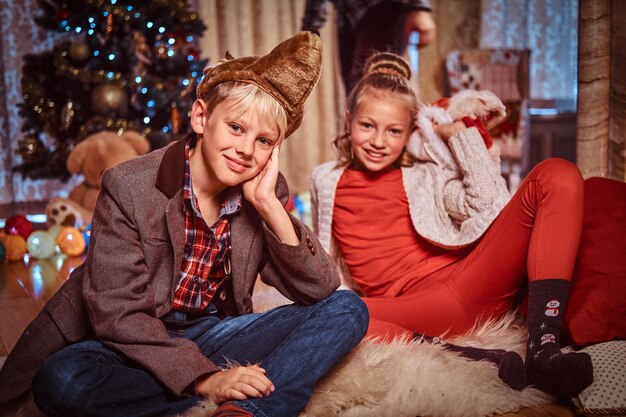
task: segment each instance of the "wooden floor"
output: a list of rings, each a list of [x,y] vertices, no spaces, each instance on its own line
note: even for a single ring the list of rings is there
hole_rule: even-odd
[[[6,356],[10,351],[25,328],[49,299],[65,281],[73,269],[83,262],[83,258],[69,258],[59,255],[46,260],[39,260],[27,257],[23,262],[0,263],[0,356]]]

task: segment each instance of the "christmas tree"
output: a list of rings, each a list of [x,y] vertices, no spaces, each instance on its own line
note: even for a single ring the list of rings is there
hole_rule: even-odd
[[[25,56],[21,83],[24,102],[19,104],[24,136],[18,141],[17,150],[23,161],[16,169],[24,175],[34,178],[56,178],[67,179],[70,175],[65,166],[68,155],[74,145],[92,133],[105,129],[120,132],[131,129],[143,133],[155,148],[163,145],[174,139],[189,127],[189,113],[206,60],[200,60],[196,40],[205,30],[204,24],[183,0],[38,0],[42,13],[34,18],[35,22],[45,30],[64,33],[52,50]]]

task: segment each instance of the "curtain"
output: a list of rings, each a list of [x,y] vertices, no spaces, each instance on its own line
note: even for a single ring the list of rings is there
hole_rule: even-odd
[[[540,100],[563,100],[574,103],[577,95],[577,39],[578,17],[578,0],[481,0],[481,25],[480,48],[497,48],[502,47],[518,49],[531,48],[530,73],[530,98]]]
[[[21,137],[21,121],[18,111],[17,104],[22,101],[20,84],[21,76],[22,59],[25,54],[31,52],[38,53],[51,48],[59,38],[58,35],[44,32],[33,22],[33,16],[41,12],[36,0],[24,0],[18,1],[0,0],[0,69],[2,73],[0,80],[0,218],[19,212],[34,212],[41,208],[41,205],[28,205],[34,201],[45,201],[54,196],[66,196],[68,191],[80,178],[73,178],[68,184],[57,180],[36,180],[24,178],[12,168],[20,163],[15,151],[18,141]]]
[[[304,12],[305,0],[286,1],[282,0],[204,0],[199,2],[199,14],[208,28],[201,42],[203,57],[209,58],[209,65],[216,62],[229,51],[235,58],[250,55],[261,55],[268,52],[279,43],[298,32]],[[280,161],[281,171],[286,177],[292,192],[308,191],[311,171],[319,163],[330,160],[335,157],[330,144],[342,121],[338,110],[343,107],[343,92],[339,77],[334,17],[331,15],[321,31],[323,47],[323,66],[320,80],[307,101],[302,126],[282,145]]]

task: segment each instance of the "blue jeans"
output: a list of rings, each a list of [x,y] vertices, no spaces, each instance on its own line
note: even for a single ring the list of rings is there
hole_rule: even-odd
[[[336,291],[325,299],[311,306],[286,305],[266,312],[221,319],[213,315],[190,319],[184,313],[172,312],[163,319],[172,337],[184,337],[194,341],[205,356],[218,365],[226,365],[229,361],[241,364],[259,363],[277,389],[267,397],[237,401],[238,405],[256,416],[296,416],[306,405],[319,378],[323,376],[359,342],[365,334],[368,323],[367,308],[357,295],[348,291]],[[45,413],[53,417],[103,416],[116,417],[170,416],[185,412],[203,399],[198,396],[180,397],[173,394],[152,375],[138,365],[95,340],[87,340],[68,346],[47,359],[33,379],[33,392],[36,404]]]

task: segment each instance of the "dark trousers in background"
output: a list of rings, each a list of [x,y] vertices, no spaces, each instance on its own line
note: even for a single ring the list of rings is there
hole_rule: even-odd
[[[339,40],[339,48],[342,76],[347,95],[360,77],[366,59],[374,52],[390,52],[403,55],[407,46],[407,42],[404,36],[404,23],[407,11],[406,6],[398,3],[384,1],[370,9],[355,26],[346,21],[338,30]]]

